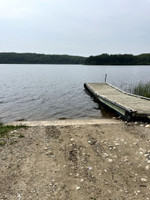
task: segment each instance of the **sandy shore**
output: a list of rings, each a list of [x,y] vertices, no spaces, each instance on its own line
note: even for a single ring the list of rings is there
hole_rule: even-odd
[[[19,129],[11,132],[6,144],[0,147],[0,200],[76,200],[74,199],[83,200],[150,200],[150,126],[145,124],[133,123],[128,123],[112,120],[72,120],[66,121],[40,122],[25,123],[32,126],[26,129]]]

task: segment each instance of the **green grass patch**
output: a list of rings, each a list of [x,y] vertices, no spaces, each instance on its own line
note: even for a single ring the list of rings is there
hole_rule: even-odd
[[[25,136],[24,135],[20,133],[18,137],[20,138],[24,138]]]
[[[12,138],[16,135],[15,132],[9,133],[12,131],[14,131],[21,128],[27,128],[27,126],[22,125],[18,126],[6,125],[6,126],[1,123],[0,126],[0,147],[2,147],[6,144],[8,139],[11,138]],[[18,138],[23,138],[24,136],[23,134],[19,133],[17,133],[18,137],[17,135]],[[19,141],[11,141],[10,143],[11,145],[16,143]]]
[[[0,142],[0,147],[3,147],[6,143],[7,142],[3,140],[1,141]]]
[[[150,82],[146,83],[140,83],[136,86],[133,88],[133,92],[134,94],[146,97],[150,98]]]
[[[26,126],[22,126],[21,124],[21,126],[17,126],[7,125],[8,126],[3,125],[1,126],[0,127],[0,138],[7,136],[9,132],[22,128],[26,128]]]

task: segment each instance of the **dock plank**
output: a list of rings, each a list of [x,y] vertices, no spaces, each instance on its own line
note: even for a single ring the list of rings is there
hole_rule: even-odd
[[[132,113],[131,115],[136,117],[139,116],[145,116],[150,117],[150,98],[146,98],[139,96],[130,94],[120,90],[117,88],[109,84],[105,83],[85,83],[85,88],[86,88],[99,100],[113,109],[117,109],[120,108],[124,109],[125,111],[124,113],[123,110],[121,114],[126,115],[127,110],[129,112],[127,113]],[[118,112],[120,111],[118,110],[117,110]]]

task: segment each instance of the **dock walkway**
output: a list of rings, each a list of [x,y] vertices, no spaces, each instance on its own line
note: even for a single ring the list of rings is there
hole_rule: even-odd
[[[124,117],[128,120],[130,120],[133,118],[142,118],[140,117],[150,118],[150,98],[140,97],[142,96],[133,95],[129,93],[127,93],[109,84],[105,83],[85,83],[84,85],[87,90],[98,100],[110,108],[114,110]]]

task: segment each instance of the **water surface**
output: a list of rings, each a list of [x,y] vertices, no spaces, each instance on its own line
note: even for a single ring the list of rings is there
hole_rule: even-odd
[[[105,74],[108,75],[107,81],[112,84],[122,89],[127,89],[130,87],[135,85],[141,81],[146,82],[150,81],[150,66],[95,66],[73,65],[0,65],[0,121],[5,122],[9,122],[22,119],[29,120],[48,120],[64,118],[98,118],[111,116],[101,108],[100,109],[98,104],[94,102],[92,98],[88,95],[83,86],[84,82],[104,82]]]

